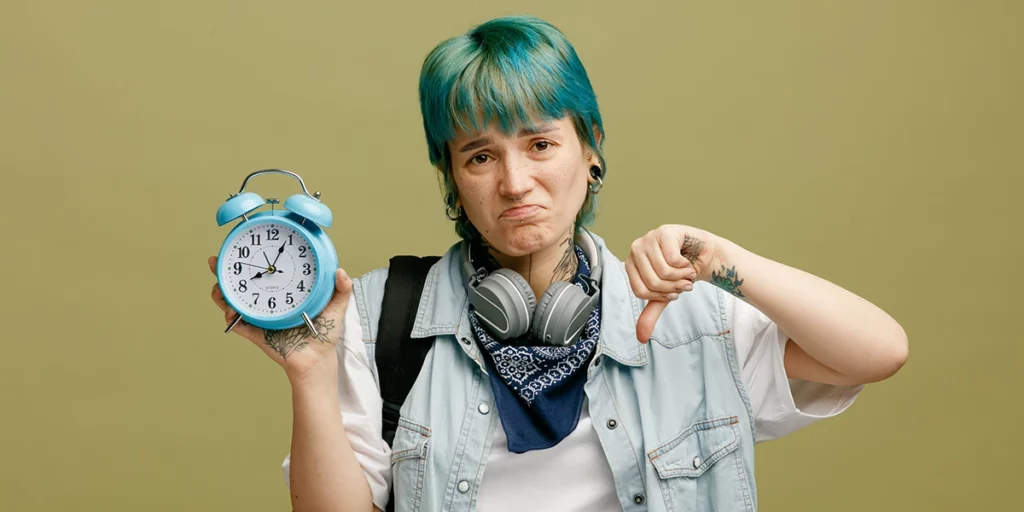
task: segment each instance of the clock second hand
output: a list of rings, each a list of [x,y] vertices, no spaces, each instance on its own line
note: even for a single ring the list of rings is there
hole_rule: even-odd
[[[258,268],[262,270],[267,270],[267,268],[260,266],[252,264],[245,262],[236,262],[245,265],[252,266],[256,268]]]

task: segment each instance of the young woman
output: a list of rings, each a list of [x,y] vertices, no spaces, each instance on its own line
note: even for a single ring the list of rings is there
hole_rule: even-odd
[[[423,62],[419,97],[430,158],[444,180],[447,212],[461,238],[429,271],[411,336],[435,339],[404,405],[392,447],[382,440],[381,403],[374,353],[387,267],[353,280],[339,269],[336,295],[319,319],[321,338],[308,339],[306,327],[267,333],[243,323],[234,328],[284,367],[293,391],[294,422],[291,452],[283,464],[294,510],[384,510],[459,510],[508,511],[755,510],[754,446],[846,410],[865,384],[891,377],[907,360],[908,342],[901,325],[868,301],[817,277],[750,252],[732,241],[686,224],[641,227],[625,262],[612,255],[600,237],[588,230],[609,167],[603,156],[604,128],[590,81],[570,42],[552,25],[529,16],[494,19],[437,46]],[[234,317],[214,286],[214,297],[229,323]]]

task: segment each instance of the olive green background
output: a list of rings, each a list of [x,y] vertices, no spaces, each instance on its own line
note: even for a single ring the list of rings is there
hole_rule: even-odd
[[[290,391],[282,370],[241,337],[223,334],[222,315],[211,302],[206,256],[215,254],[229,228],[215,226],[215,209],[253,170],[274,167],[297,171],[334,211],[335,223],[328,231],[353,276],[384,265],[393,253],[438,254],[456,240],[427,158],[417,99],[418,66],[433,45],[495,15],[522,13],[544,17],[568,33],[590,73],[606,123],[609,172],[595,229],[624,260],[630,242],[661,223],[689,223],[847,287],[893,314],[910,333],[911,360],[895,378],[869,387],[848,413],[757,448],[757,474],[762,511],[968,510],[1015,509],[1023,454],[1019,420],[1024,384],[1020,287],[1023,79],[1020,2],[537,2],[226,2],[222,1],[96,2],[5,0],[0,6],[0,182],[7,208],[3,225],[0,378],[0,510],[164,511],[289,510],[280,464],[290,445]],[[283,198],[299,191],[294,179],[271,175],[253,180],[248,190]]]

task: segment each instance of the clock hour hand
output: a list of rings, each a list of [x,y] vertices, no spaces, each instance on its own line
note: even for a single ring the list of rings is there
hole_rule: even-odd
[[[255,279],[262,278],[262,277],[264,274],[264,272],[257,272],[255,275],[250,278],[251,279]],[[275,273],[284,273],[279,270],[275,270],[274,274]]]

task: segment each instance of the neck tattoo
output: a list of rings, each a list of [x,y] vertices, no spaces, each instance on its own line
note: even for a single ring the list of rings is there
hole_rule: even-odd
[[[578,266],[578,261],[576,257],[571,234],[560,244],[564,247],[561,259],[555,268],[552,276],[551,283],[561,280],[566,281],[571,280],[576,273]]]

